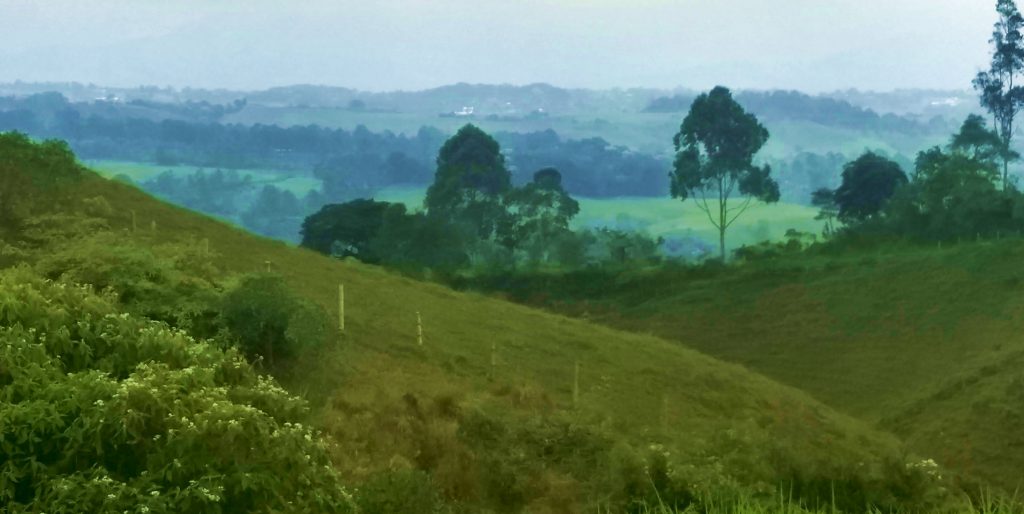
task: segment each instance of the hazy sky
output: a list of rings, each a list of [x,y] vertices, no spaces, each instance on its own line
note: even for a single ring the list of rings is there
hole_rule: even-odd
[[[125,86],[140,84],[254,89],[298,83],[337,85],[369,90],[420,89],[458,82],[523,84],[541,81],[567,87],[707,87],[718,83],[738,88],[791,88],[814,92],[850,88],[885,90],[910,87],[969,88],[972,76],[986,64],[995,0],[295,0],[274,2],[259,0],[0,0],[0,82],[58,80]]]

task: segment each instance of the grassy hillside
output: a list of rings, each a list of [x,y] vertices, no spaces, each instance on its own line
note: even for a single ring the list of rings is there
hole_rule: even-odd
[[[696,270],[637,272],[632,275],[573,281],[550,278],[516,285],[516,296],[623,329],[665,337],[720,358],[741,364],[807,392],[835,408],[887,428],[909,441],[913,448],[949,466],[983,477],[1012,490],[1021,485],[1019,470],[1024,468],[1024,449],[1018,427],[1024,416],[1021,363],[1024,346],[1024,274],[1018,264],[1024,259],[1024,241],[1017,238],[939,248],[901,247],[831,256],[799,256],[773,262],[755,263],[724,271]]]
[[[323,306],[337,325],[338,284],[345,285],[345,333],[332,335],[326,348],[308,351],[291,363],[274,367],[275,373],[293,390],[311,399],[318,407],[316,421],[336,443],[332,450],[335,466],[350,482],[389,492],[416,490],[416,469],[428,472],[429,482],[451,505],[464,510],[571,512],[602,507],[624,509],[634,501],[665,501],[678,506],[713,497],[720,501],[753,495],[770,498],[780,485],[796,498],[832,500],[839,506],[858,510],[870,501],[883,505],[919,504],[944,497],[936,472],[903,452],[897,439],[829,408],[797,390],[657,337],[627,333],[473,294],[457,293],[438,285],[417,282],[356,262],[343,262],[253,236],[216,221],[155,200],[132,187],[90,175],[77,184],[64,212],[80,220],[88,211],[99,217],[90,230],[118,233],[121,245],[150,249],[168,243],[201,248],[219,277],[268,269],[281,274],[296,293]],[[54,250],[54,242],[39,234],[5,242],[5,261],[34,262]],[[418,319],[422,322],[423,345],[418,344]],[[109,203],[110,210],[87,207]]]

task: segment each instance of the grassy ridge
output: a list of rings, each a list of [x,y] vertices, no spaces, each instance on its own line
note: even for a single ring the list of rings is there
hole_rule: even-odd
[[[125,235],[137,245],[208,239],[216,265],[227,274],[272,269],[283,275],[294,290],[336,314],[338,283],[346,286],[346,330],[323,351],[308,354],[280,373],[287,384],[321,404],[320,422],[339,443],[335,451],[337,467],[352,480],[370,480],[382,471],[416,467],[429,470],[446,496],[456,502],[485,497],[493,504],[517,505],[536,511],[571,511],[609,501],[630,474],[646,468],[635,459],[659,454],[691,490],[724,490],[736,485],[770,495],[778,483],[796,481],[807,494],[838,487],[853,505],[862,505],[866,498],[898,500],[902,486],[886,480],[911,480],[898,440],[830,409],[797,390],[659,338],[631,334],[473,294],[457,293],[438,285],[417,282],[356,262],[342,262],[244,233],[214,220],[159,202],[132,187],[97,178],[86,179],[79,193],[84,199],[103,195],[116,212],[108,221],[114,231],[130,231],[133,211],[142,230]],[[578,405],[573,409],[575,364],[580,363]],[[417,345],[416,313],[423,319],[424,346]],[[879,491],[864,491],[881,483]],[[445,450],[429,456],[431,448]]]
[[[883,251],[855,252],[842,256],[801,256],[772,263],[757,263],[720,273],[698,273],[692,270],[641,272],[575,287],[556,279],[522,288],[555,292],[552,297],[518,295],[523,299],[546,304],[562,312],[588,317],[622,329],[663,336],[722,359],[736,362],[805,391],[833,407],[893,430],[920,451],[950,466],[1014,490],[1024,467],[1024,445],[1018,429],[1024,417],[1021,363],[1024,350],[1024,273],[1018,265],[1024,258],[1024,240],[1014,239],[937,248],[895,247]]]

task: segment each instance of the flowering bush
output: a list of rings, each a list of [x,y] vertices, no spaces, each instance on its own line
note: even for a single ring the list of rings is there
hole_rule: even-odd
[[[300,422],[307,408],[303,401],[287,394],[271,380],[258,375],[236,350],[225,351],[163,324],[117,312],[115,299],[95,294],[90,289],[47,281],[22,268],[0,272],[0,503],[15,512],[349,512],[353,502],[329,463],[324,442],[313,430]]]

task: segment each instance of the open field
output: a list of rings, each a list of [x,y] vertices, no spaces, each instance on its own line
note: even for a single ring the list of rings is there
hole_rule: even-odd
[[[620,230],[644,232],[653,237],[680,238],[698,238],[713,247],[717,247],[718,232],[709,222],[703,211],[691,200],[682,203],[679,199],[665,198],[628,197],[607,199],[579,198],[580,212],[571,222],[573,229],[606,227]],[[754,203],[736,222],[727,233],[727,248],[732,249],[761,242],[782,240],[787,230],[792,229],[812,234],[821,234],[823,222],[815,220],[817,209],[802,205],[782,203],[772,204]],[[426,188],[388,188],[377,193],[376,200],[400,202],[412,207],[421,206]]]
[[[84,163],[105,177],[113,177],[119,175],[124,175],[139,183],[153,179],[162,173],[169,171],[177,175],[190,175],[202,169],[208,173],[213,171],[217,168],[203,168],[195,166],[171,166],[131,161],[93,160]],[[234,170],[241,176],[251,176],[254,184],[261,185],[273,185],[280,189],[290,191],[300,197],[309,191],[320,187],[320,181],[307,174],[291,170],[273,170],[261,169],[240,169]]]
[[[579,198],[581,212],[572,222],[573,229],[606,227],[620,230],[645,232],[653,237],[680,238],[697,238],[712,246],[717,244],[718,233],[709,223],[705,215],[693,201],[682,202],[669,198],[628,197],[607,199]],[[781,240],[788,229],[819,235],[823,227],[822,222],[814,220],[817,209],[795,204],[779,203],[770,205],[754,204],[730,229],[727,236],[727,247],[732,249],[769,240],[774,241]],[[94,161],[87,163],[107,178],[123,173],[137,183],[151,179],[165,171],[181,174],[193,174],[198,168],[187,166],[161,166],[153,164],[121,161]],[[293,171],[256,169],[252,170],[238,170],[238,174],[252,176],[254,183],[271,185],[291,191],[300,198],[309,191],[320,188],[319,180],[308,176],[299,176]],[[380,190],[374,195],[377,200],[404,203],[412,209],[421,208],[426,188],[416,187],[393,187]]]

